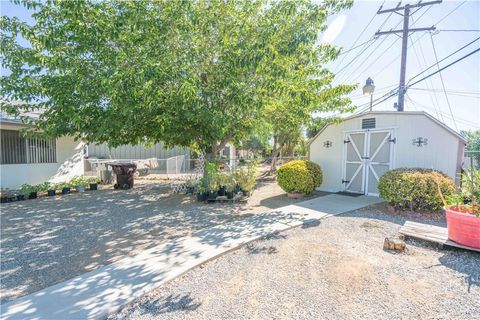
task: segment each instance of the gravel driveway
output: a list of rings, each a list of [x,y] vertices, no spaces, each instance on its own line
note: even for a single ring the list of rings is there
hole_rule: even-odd
[[[340,319],[475,319],[480,315],[480,254],[454,250],[440,250],[425,243],[408,241],[408,252],[399,254],[382,250],[384,237],[396,234],[406,218],[382,214],[373,209],[359,210],[322,220],[320,224],[291,230],[261,241],[254,242],[241,249],[210,262],[169,283],[135,302],[118,313],[110,316],[109,320],[128,319]],[[435,224],[445,223],[437,220]]]
[[[170,194],[170,187],[163,181],[137,181],[134,189],[124,191],[102,190],[5,204],[1,204],[1,249],[1,303],[5,302],[55,284],[159,244],[173,238],[187,235],[195,230],[237,219],[241,219],[253,214],[293,203],[274,182],[260,182],[249,203],[223,204],[218,203],[208,204],[198,203],[193,197],[180,194]]]

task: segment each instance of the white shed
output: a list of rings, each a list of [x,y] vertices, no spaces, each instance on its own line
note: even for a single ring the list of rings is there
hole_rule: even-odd
[[[458,182],[458,174],[461,169],[466,139],[455,131],[425,112],[406,112],[374,111],[349,117],[337,124],[331,124],[325,127],[310,140],[308,145],[309,159],[321,166],[323,173],[323,182],[319,190],[331,192],[345,191],[355,193],[378,196],[378,191],[377,187],[379,178],[387,171],[395,168],[408,167],[426,168],[439,170]]]

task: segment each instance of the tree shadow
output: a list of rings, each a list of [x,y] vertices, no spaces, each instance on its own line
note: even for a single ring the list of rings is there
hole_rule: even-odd
[[[470,292],[472,286],[480,287],[480,268],[478,267],[480,259],[480,253],[473,252],[469,252],[461,249],[449,248],[442,257],[439,258],[439,262],[444,266],[448,268],[456,271],[463,274],[465,284],[467,285],[467,291]]]
[[[195,310],[201,306],[201,303],[194,302],[194,299],[191,298],[190,294],[182,295],[171,295],[153,301],[149,301],[148,305],[148,309],[146,310],[146,314],[150,314],[152,315],[169,313],[179,311],[191,311]]]

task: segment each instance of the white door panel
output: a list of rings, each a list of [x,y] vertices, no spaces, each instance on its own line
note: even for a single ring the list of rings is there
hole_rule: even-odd
[[[345,191],[365,194],[370,195],[378,195],[378,189],[377,189],[379,178],[386,172],[392,168],[393,148],[395,141],[392,130],[378,130],[373,131],[367,130],[366,131],[346,133],[345,137],[345,146],[344,179],[343,179]]]

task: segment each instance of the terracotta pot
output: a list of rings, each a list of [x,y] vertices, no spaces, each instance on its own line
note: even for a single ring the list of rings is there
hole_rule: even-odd
[[[304,194],[302,193],[294,192],[292,192],[287,194],[288,197],[294,199],[300,199],[304,198]]]
[[[452,209],[446,209],[446,214],[448,234],[448,238],[453,241],[465,246],[476,248],[480,248],[480,217],[477,217],[471,214],[459,212]]]

